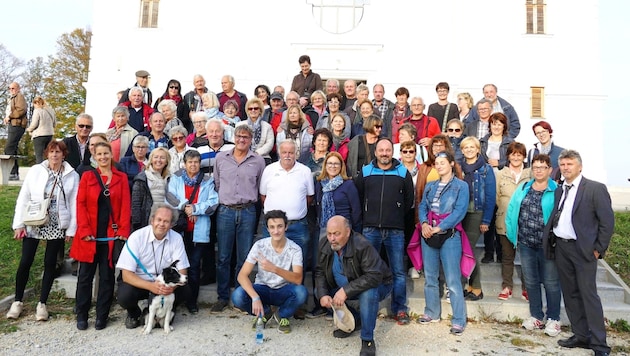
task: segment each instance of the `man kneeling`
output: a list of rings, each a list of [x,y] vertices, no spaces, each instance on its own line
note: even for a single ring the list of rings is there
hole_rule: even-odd
[[[285,212],[278,210],[273,210],[266,213],[264,217],[270,236],[257,241],[251,249],[238,275],[238,281],[240,285],[232,294],[232,303],[238,308],[256,316],[263,316],[263,322],[273,320],[279,324],[278,329],[280,333],[290,333],[291,329],[289,319],[306,300],[308,293],[302,282],[303,265],[301,248],[294,242],[288,239],[285,234],[288,227],[288,220]],[[258,264],[258,271],[256,275],[255,284],[251,282],[249,276],[256,264]],[[276,313],[271,315],[271,305],[279,307]],[[256,320],[253,325],[255,329]]]
[[[349,307],[355,319],[355,329],[361,328],[362,347],[360,355],[375,355],[376,351],[373,335],[380,303],[392,290],[393,277],[390,270],[370,242],[365,239],[361,234],[352,231],[349,221],[340,215],[330,218],[327,224],[327,239],[321,239],[319,245],[320,256],[316,270],[316,293],[323,308],[342,308],[348,299],[359,301],[359,313]],[[352,332],[346,332],[339,329],[334,331],[333,335],[338,338],[342,338],[350,336]]]

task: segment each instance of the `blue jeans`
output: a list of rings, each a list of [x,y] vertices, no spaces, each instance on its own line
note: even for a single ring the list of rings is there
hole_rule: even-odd
[[[308,255],[310,246],[309,247],[310,236],[307,219],[306,217],[299,220],[290,220],[288,224],[289,225],[285,233],[286,237],[296,243],[300,247],[302,251],[303,263],[303,277],[302,284],[304,284],[304,278],[307,268]],[[265,223],[263,223],[263,228],[262,232],[264,237],[269,237],[270,235],[267,228]]]
[[[520,253],[522,273],[529,299],[529,307],[531,316],[542,321],[545,316],[542,310],[542,298],[541,283],[544,285],[547,304],[547,319],[560,320],[560,311],[561,293],[560,282],[556,265],[554,261],[546,259],[542,248],[532,248],[524,245],[519,242],[517,247]]]
[[[427,245],[424,238],[422,238],[422,254],[425,277],[425,285],[424,287],[426,304],[424,313],[433,319],[441,319],[441,303],[439,295],[438,280],[440,269],[440,263],[443,268],[446,281],[449,290],[453,316],[452,321],[452,326],[461,326],[462,328],[466,326],[467,314],[466,305],[464,300],[461,279],[461,271],[460,264],[462,255],[461,238],[461,234],[457,233],[454,236],[446,240],[440,249],[433,248]]]
[[[277,289],[273,289],[265,285],[259,284],[253,284],[253,287],[260,298],[265,310],[265,315],[270,315],[270,305],[279,306],[277,313],[279,318],[290,318],[301,305],[305,303],[308,296],[308,290],[302,285],[289,284]],[[252,314],[252,299],[243,288],[239,286],[232,294],[232,303],[238,308]]]
[[[217,273],[217,292],[219,300],[228,301],[230,289],[230,279],[231,275],[230,266],[235,241],[236,243],[236,270],[234,271],[235,279],[246,259],[249,251],[252,246],[253,237],[256,229],[256,206],[253,204],[248,207],[243,209],[233,209],[224,205],[220,205],[217,212],[217,240],[218,250]]]
[[[389,261],[390,268],[393,275],[393,289],[391,301],[391,310],[395,315],[401,312],[407,312],[406,299],[406,273],[403,262],[405,239],[403,230],[395,229],[382,229],[371,227],[363,227],[363,236],[373,245],[378,252],[380,252],[381,244],[384,244]]]

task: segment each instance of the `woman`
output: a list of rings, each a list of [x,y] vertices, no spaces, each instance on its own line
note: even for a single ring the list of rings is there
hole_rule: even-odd
[[[112,111],[112,116],[114,123],[114,127],[106,131],[106,137],[112,148],[114,162],[120,162],[121,157],[124,157],[132,141],[139,133],[128,124],[130,112],[126,106],[117,106]]]
[[[312,134],[308,131],[313,129],[312,128],[306,118],[299,105],[292,105],[287,108],[286,119],[280,124],[279,131],[276,138],[277,151],[279,152],[279,147],[282,142],[286,140],[293,140],[296,144],[296,151],[297,149],[296,159],[302,163],[306,161],[309,157],[312,141]]]
[[[41,96],[37,96],[33,101],[34,109],[32,114],[31,123],[26,130],[31,136],[32,140],[37,164],[41,163],[44,159],[44,151],[48,144],[52,139],[55,130],[56,120],[55,111],[47,105],[47,104]]]
[[[358,103],[358,110],[352,124],[351,131],[351,138],[361,135],[366,134],[363,126],[364,121],[370,116],[374,114],[373,104],[370,100],[366,99]],[[385,132],[385,128],[383,128],[380,134],[380,136],[386,137]]]
[[[97,167],[97,163],[94,157],[94,150],[96,143],[101,142],[108,142],[105,133],[93,133],[89,136],[87,144],[90,155],[89,162],[82,162],[76,169],[76,170],[80,177],[82,176],[85,171],[92,170]]]
[[[396,90],[395,94],[396,98],[396,102],[393,111],[391,132],[391,136],[395,141],[398,136],[398,130],[404,119],[405,119],[411,115],[411,110],[408,101],[410,95],[408,89],[404,87],[401,87]]]
[[[175,101],[168,99],[161,101],[158,107],[159,112],[163,115],[166,122],[164,129],[164,134],[168,135],[171,128],[177,126],[183,126],[183,122],[179,118],[175,116],[177,108]]]
[[[316,90],[310,97],[310,101],[312,109],[317,113],[318,117],[317,124],[322,119],[326,111],[326,96],[322,90]]]
[[[208,116],[204,111],[200,111],[192,114],[192,121],[194,128],[194,132],[190,133],[186,139],[186,143],[191,147],[197,147],[201,146],[208,145],[208,140],[206,134],[206,124],[208,120]]]
[[[145,166],[144,170],[136,175],[133,181],[131,198],[132,210],[131,218],[132,226],[132,232],[148,225],[151,209],[154,203],[161,203],[165,201],[166,184],[170,175],[169,165],[170,161],[170,153],[166,148],[158,147],[151,152],[149,156],[149,164]]]
[[[183,235],[184,242],[190,265],[188,272],[188,281],[191,291],[190,299],[186,303],[189,311],[194,314],[198,312],[197,298],[199,293],[201,264],[201,257],[211,253],[209,236],[210,232],[210,217],[215,211],[218,206],[218,194],[215,190],[213,178],[200,172],[201,156],[197,150],[188,150],[184,155],[185,169],[177,172],[172,176],[167,185],[166,202],[171,206],[187,216],[188,220]]]
[[[415,141],[417,134],[417,129],[413,124],[409,123],[405,123],[399,127],[398,132],[398,143],[393,144],[393,158],[400,159],[401,157],[401,143],[407,141]],[[417,144],[415,150],[416,154],[415,158],[419,163],[423,163],[427,158],[427,151],[425,147]]]
[[[439,176],[435,167],[435,158],[438,153],[445,152],[449,152],[454,156],[454,151],[448,139],[445,135],[440,134],[433,137],[427,149],[427,155],[428,157],[426,161],[422,163],[419,169],[416,186],[416,205],[419,204],[422,198],[425,187],[427,183],[438,179]],[[454,166],[455,168],[455,176],[459,179],[463,178],[460,165],[456,162]]]
[[[231,99],[224,104],[223,109],[225,115],[222,120],[226,126],[235,127],[235,125],[241,121],[240,117],[238,116],[239,112],[239,104],[235,100]],[[234,141],[229,141],[232,142]]]
[[[40,239],[46,241],[44,260],[44,271],[38,304],[35,317],[38,322],[48,320],[48,313],[46,305],[50,291],[53,285],[58,252],[64,250],[64,242],[68,242],[75,234],[77,228],[76,211],[76,200],[79,183],[79,177],[70,164],[64,161],[68,152],[65,144],[61,141],[51,141],[47,146],[44,153],[48,159],[39,164],[34,165],[29,171],[20,190],[15,207],[15,213],[12,226],[14,233],[14,239],[22,241],[22,253],[16,276],[15,298],[6,317],[10,319],[17,319],[22,312],[24,292]],[[31,201],[41,201],[50,196],[50,203],[47,214],[49,218],[48,222],[41,226],[24,226],[24,207]]]
[[[548,155],[540,154],[532,158],[532,171],[533,179],[526,183],[520,185],[515,191],[509,203],[506,215],[506,229],[507,237],[512,245],[517,245],[520,254],[522,271],[529,298],[530,317],[523,322],[522,326],[528,330],[545,329],[545,333],[550,336],[556,336],[561,332],[560,314],[561,292],[557,268],[554,260],[548,259],[543,248],[543,230],[549,219],[554,206],[554,192],[559,185],[550,177],[552,170],[551,162]],[[545,288],[547,311],[543,314],[541,282]]]
[[[375,147],[382,130],[382,120],[379,116],[371,115],[363,123],[363,128],[365,134],[354,137],[348,144],[347,171],[347,175],[353,179],[358,176],[359,173],[363,166],[369,164],[375,157]]]
[[[154,105],[154,109],[158,111],[162,112],[159,108],[159,104],[164,100],[173,100],[176,106],[173,116],[179,118],[181,121],[183,126],[188,130],[192,130],[192,124],[189,115],[190,109],[188,105],[181,95],[181,83],[177,80],[171,79],[168,83],[165,91],[163,95],[157,99]]]
[[[468,122],[470,116],[470,112],[474,104],[472,96],[469,93],[465,92],[457,95],[457,103],[459,110],[459,116],[460,120],[464,123]]]
[[[327,103],[328,101],[327,109],[322,116],[320,120],[317,121],[316,129],[325,128],[329,129],[334,135],[333,124],[333,120],[335,116],[340,115],[343,119],[344,123],[343,134],[344,137],[349,139],[351,132],[351,122],[348,116],[342,111],[340,111],[340,104],[343,100],[343,97],[338,93],[332,93],[327,95]]]
[[[461,165],[464,176],[464,181],[468,184],[469,192],[469,201],[466,215],[462,223],[471,246],[476,246],[478,240],[481,234],[489,231],[490,223],[493,217],[496,203],[496,183],[494,171],[490,165],[486,163],[480,154],[480,145],[479,140],[475,137],[468,137],[463,139],[460,145],[464,156],[464,160]],[[476,266],[469,279],[467,288],[463,291],[467,300],[475,301],[480,300],[484,297],[481,284],[481,271],[479,266]]]
[[[260,107],[264,107],[263,111],[264,110],[270,107],[270,97],[271,93],[268,86],[267,86],[263,84],[259,84],[255,89],[254,93],[254,97],[260,99],[263,103],[264,104]],[[224,109],[225,111],[225,106]]]
[[[494,113],[489,117],[490,131],[485,137],[480,139],[481,148],[481,152],[486,162],[494,168],[498,170],[502,169],[507,163],[507,147],[513,140],[508,133],[508,118],[502,113]]]
[[[265,159],[266,166],[271,163],[271,158],[270,154],[274,146],[273,130],[270,124],[262,120],[261,117],[263,105],[263,101],[258,98],[250,98],[245,105],[248,116],[248,120],[240,122],[236,125],[247,125],[251,127],[253,131],[253,135],[250,149],[258,154]]]
[[[468,184],[455,177],[454,170],[455,161],[452,152],[439,152],[435,158],[435,165],[439,178],[427,184],[419,208],[419,217],[422,232],[421,245],[425,277],[425,283],[424,290],[426,303],[424,314],[417,320],[421,325],[439,321],[441,317],[441,305],[439,293],[438,278],[442,266],[449,290],[452,315],[450,334],[461,335],[465,329],[467,316],[466,308],[460,278],[462,274],[460,267],[460,260],[467,241],[463,241],[461,222],[465,217],[469,199]]]
[[[416,151],[418,145],[412,140],[408,140],[400,143],[400,158],[398,158],[401,162],[407,169],[412,177],[413,182],[415,187],[417,180],[417,175],[420,165],[416,158]]]
[[[144,170],[145,166],[148,164],[147,155],[147,151],[149,147],[149,140],[147,137],[138,135],[133,139],[132,148],[133,155],[124,157],[120,162],[120,169],[128,176],[128,185],[131,189],[133,185],[133,180],[137,174]]]
[[[190,148],[186,142],[186,138],[188,134],[187,130],[182,126],[176,126],[171,129],[169,133],[169,137],[172,143],[173,143],[173,147],[169,149],[170,159],[169,168],[170,174],[172,174],[184,167],[183,156],[186,151],[190,149]]]
[[[77,202],[77,231],[70,250],[70,256],[80,262],[79,266],[76,297],[77,330],[86,330],[88,326],[88,313],[91,307],[94,276],[98,267],[99,275],[98,294],[96,304],[96,321],[95,326],[98,331],[107,327],[107,321],[114,294],[114,271],[115,262],[113,256],[115,242],[111,239],[125,240],[129,237],[131,212],[130,191],[125,174],[112,167],[112,150],[109,143],[98,142],[95,146],[95,159],[98,165],[96,169],[85,173],[81,178],[78,191]]]
[[[532,126],[532,129],[539,143],[534,144],[534,148],[529,150],[527,157],[526,165],[531,167],[533,157],[538,154],[546,154],[550,156],[551,164],[553,170],[551,176],[556,182],[560,182],[562,178],[560,172],[558,165],[558,158],[560,153],[565,149],[559,146],[556,146],[552,140],[553,129],[549,123],[544,121],[539,121]]]
[[[333,145],[332,135],[328,129],[323,128],[317,130],[313,133],[312,146],[313,148],[309,158],[304,164],[310,169],[312,173],[314,178],[320,176],[323,168],[323,163],[326,156],[330,151]]]
[[[448,121],[446,133],[449,139],[454,150],[454,156],[457,163],[461,164],[464,158],[461,149],[461,141],[466,137],[464,134],[464,125],[462,121],[458,119],[452,119]]]
[[[348,121],[346,117],[341,113],[336,113],[332,118],[332,122],[330,130],[333,138],[333,146],[330,150],[340,153],[345,162],[347,158],[348,154],[348,145],[350,141],[349,137],[345,128]]]
[[[510,200],[518,186],[527,181],[531,178],[531,172],[530,168],[525,168],[524,163],[526,149],[524,144],[517,142],[513,142],[507,147],[508,165],[498,172],[496,182],[497,201],[496,224],[496,232],[500,240],[502,251],[502,290],[498,297],[499,300],[506,300],[512,297],[513,283],[514,262],[516,245],[509,242],[506,235],[506,213]],[[523,299],[527,300],[528,296],[524,283],[522,283],[522,295]]]

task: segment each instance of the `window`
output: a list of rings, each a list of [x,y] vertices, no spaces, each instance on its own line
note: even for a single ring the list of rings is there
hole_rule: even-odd
[[[545,9],[546,5],[543,0],[526,0],[526,34],[545,34]]]
[[[349,32],[358,26],[362,19],[364,12],[364,5],[369,5],[370,0],[307,0],[307,4],[312,5],[312,13],[315,20],[320,27],[326,31],[335,34],[340,34]]]
[[[535,118],[537,119],[544,118],[544,87],[530,87],[531,91],[530,108],[531,118]]]
[[[140,23],[140,28],[157,28],[158,16],[159,0],[141,0]]]

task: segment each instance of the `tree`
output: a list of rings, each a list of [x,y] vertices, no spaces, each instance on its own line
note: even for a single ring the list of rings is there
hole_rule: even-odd
[[[48,68],[47,64],[42,57],[37,57],[37,58],[29,60],[26,65],[26,69],[21,75],[22,89],[21,91],[24,96],[29,107],[29,118],[31,117],[33,109],[32,103],[36,96],[43,96],[46,100],[46,96],[44,92],[44,80],[47,76]]]
[[[82,84],[87,81],[88,73],[91,31],[80,29],[62,35],[57,41],[57,54],[48,57],[48,71],[44,81],[44,90],[47,102],[56,112],[58,122],[57,131],[57,137],[63,137],[73,132],[75,119],[77,115],[84,111],[86,91]]]
[[[15,81],[18,76],[18,72],[23,65],[23,62],[12,54],[1,42],[0,45],[0,117],[5,118],[5,110],[7,102],[8,88],[9,84]]]

